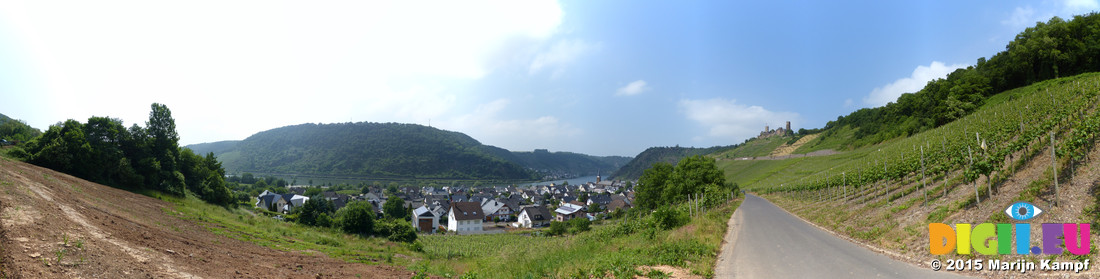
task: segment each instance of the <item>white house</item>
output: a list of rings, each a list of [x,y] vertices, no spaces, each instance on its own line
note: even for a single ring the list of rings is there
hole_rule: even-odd
[[[279,194],[270,192],[265,190],[257,199],[256,207],[272,210],[282,213],[286,213],[292,211],[294,208],[302,206],[305,202],[309,200],[309,197],[295,194]]]
[[[498,217],[503,220],[507,221],[513,213],[512,209],[506,204],[497,200],[493,199],[489,199],[482,202],[482,212],[485,214],[484,221],[487,222],[493,221],[493,217]]]
[[[515,227],[527,228],[540,227],[546,227],[552,219],[550,212],[544,206],[524,206],[520,212],[516,222],[512,225]]]
[[[425,232],[434,232],[439,226],[439,216],[434,212],[425,206],[417,207],[413,212],[413,223],[415,227],[420,231]]]
[[[473,231],[482,231],[482,224],[484,216],[481,206],[479,202],[452,202],[450,211],[448,215],[448,219],[447,229],[450,231],[462,232]]]

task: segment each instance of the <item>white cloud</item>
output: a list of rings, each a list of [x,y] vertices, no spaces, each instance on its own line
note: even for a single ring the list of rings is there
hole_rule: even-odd
[[[778,112],[770,111],[762,107],[739,104],[734,100],[717,98],[706,100],[696,100],[684,99],[679,102],[679,108],[689,119],[709,128],[708,136],[730,142],[736,142],[756,136],[762,131],[766,124],[773,129],[780,127],[787,121],[797,122],[801,120],[799,114],[791,112]]]
[[[1100,1],[1096,0],[1064,0],[1062,1],[1045,1],[1032,3],[1038,5],[1038,7],[1033,7],[1029,5],[1021,7],[1016,7],[1010,15],[1005,19],[1001,21],[1002,24],[1008,26],[1012,32],[1020,32],[1024,28],[1034,26],[1036,22],[1046,22],[1056,15],[1064,20],[1070,20],[1075,15],[1080,15],[1100,10]]]
[[[552,69],[551,77],[556,78],[562,75],[567,67],[574,62],[581,56],[593,51],[599,50],[602,46],[598,43],[590,43],[577,39],[565,39],[557,42],[547,50],[536,55],[529,66],[529,74],[533,75],[538,73],[545,69]]]
[[[1100,10],[1100,1],[1096,0],[1065,0],[1063,3],[1063,14],[1070,15],[1075,15],[1082,14],[1094,11]]]
[[[556,117],[547,115],[530,118],[507,118],[503,112],[512,108],[512,102],[508,99],[498,99],[487,103],[481,104],[471,113],[440,123],[439,128],[463,132],[485,143],[494,145],[511,150],[532,150],[538,148],[554,148],[560,150],[567,147],[568,138],[582,134],[582,130],[560,120]]]
[[[845,108],[849,108],[853,107],[854,103],[853,99],[849,98],[844,101],[843,106]]]
[[[429,118],[442,117],[455,110],[459,100],[468,98],[451,93],[495,69],[502,55],[527,56],[519,62],[526,67],[539,46],[552,42],[564,16],[557,1],[359,1],[291,2],[253,1],[199,1],[179,2],[120,1],[66,2],[60,10],[57,2],[0,2],[0,17],[7,32],[0,32],[0,40],[10,46],[3,51],[19,51],[4,56],[20,57],[19,67],[5,70],[27,74],[20,82],[34,84],[8,85],[23,92],[4,92],[4,95],[36,96],[34,102],[0,103],[0,110],[28,120],[33,126],[41,128],[67,118],[83,119],[96,114],[122,118],[126,123],[143,123],[151,102],[166,103],[173,111],[184,143],[243,138],[259,130],[305,122],[384,121],[423,123]],[[588,45],[578,41],[564,44],[567,53],[571,48],[587,49]],[[552,68],[565,58],[547,57],[543,63]]]
[[[637,80],[630,83],[625,86],[618,89],[615,94],[617,96],[631,96],[639,94],[646,91],[650,90],[650,86],[647,86],[647,82],[643,80]]]
[[[863,99],[864,104],[874,107],[883,106],[890,102],[896,101],[898,97],[905,93],[913,93],[918,91],[924,87],[928,82],[939,78],[943,78],[957,69],[968,67],[964,64],[959,64],[947,65],[938,61],[934,61],[928,66],[918,66],[909,77],[901,78],[893,82],[880,87],[874,88],[868,96]]]
[[[1002,24],[1017,28],[1032,25],[1038,21],[1045,21],[1036,16],[1036,12],[1034,8],[1028,6],[1026,7],[1016,7],[1011,15],[1006,19],[1001,21]]]

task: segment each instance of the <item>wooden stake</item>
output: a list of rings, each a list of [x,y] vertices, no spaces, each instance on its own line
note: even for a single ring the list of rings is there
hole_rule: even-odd
[[[1053,203],[1056,207],[1058,204],[1059,193],[1058,192],[1058,178],[1057,159],[1055,151],[1055,136],[1053,131],[1050,131],[1051,144],[1052,164],[1052,169],[1054,178],[1055,198]]]

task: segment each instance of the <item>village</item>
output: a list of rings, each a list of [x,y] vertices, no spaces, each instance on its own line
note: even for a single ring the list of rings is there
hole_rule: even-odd
[[[491,186],[473,187],[465,186],[419,187],[411,186],[399,187],[397,192],[388,193],[381,186],[370,186],[366,194],[341,194],[334,191],[324,191],[313,197],[328,199],[338,209],[354,201],[366,201],[373,207],[375,214],[381,216],[383,206],[389,198],[399,198],[404,202],[409,221],[419,233],[485,234],[500,233],[512,230],[548,227],[551,221],[563,222],[576,218],[585,218],[591,221],[608,218],[614,214],[624,212],[632,207],[634,199],[633,182],[616,180],[603,180],[597,175],[596,180],[578,184],[569,183],[525,186]],[[256,197],[255,207],[281,214],[291,213],[311,198],[304,194],[310,186],[288,186],[289,193],[283,194],[265,191]]]

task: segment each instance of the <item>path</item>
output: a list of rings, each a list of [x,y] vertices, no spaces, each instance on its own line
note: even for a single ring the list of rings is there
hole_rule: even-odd
[[[748,194],[731,219],[726,241],[715,268],[715,278],[942,278],[967,278],[943,271],[933,271],[929,268],[922,268],[895,260],[842,239],[811,225],[779,208],[762,198]]]

